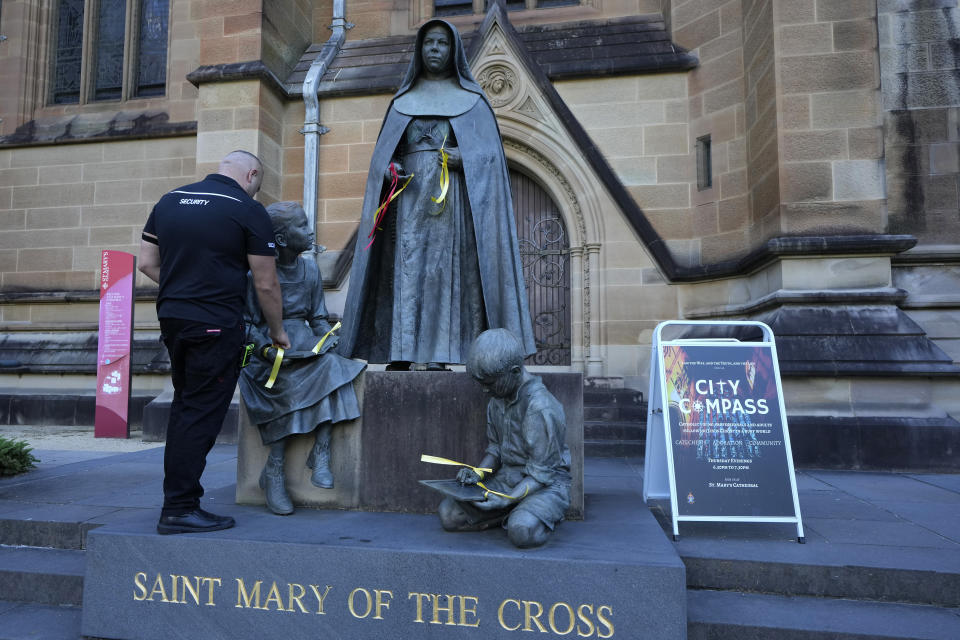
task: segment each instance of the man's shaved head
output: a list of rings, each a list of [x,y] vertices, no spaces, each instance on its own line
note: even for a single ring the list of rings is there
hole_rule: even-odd
[[[263,166],[259,158],[253,154],[243,150],[235,150],[226,155],[221,161],[218,169],[218,173],[234,179],[252,197],[259,191],[263,176]]]

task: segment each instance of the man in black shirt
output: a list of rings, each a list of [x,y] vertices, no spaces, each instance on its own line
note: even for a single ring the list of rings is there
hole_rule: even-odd
[[[139,270],[159,284],[157,308],[162,338],[170,354],[174,394],[168,426],[164,460],[164,503],[157,529],[160,534],[213,531],[235,526],[232,517],[215,515],[199,507],[203,489],[199,481],[211,449],[225,417],[238,380],[244,333],[242,318],[248,269],[252,273],[255,289],[275,346],[291,347],[282,324],[282,299],[276,273],[272,223],[262,205],[253,199],[262,182],[262,164],[256,156],[244,151],[233,151],[221,161],[217,173],[164,195],[152,210],[142,233]]]

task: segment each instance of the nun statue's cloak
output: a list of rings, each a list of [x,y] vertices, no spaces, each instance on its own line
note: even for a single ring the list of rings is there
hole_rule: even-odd
[[[338,352],[345,356],[365,359],[370,362],[465,363],[472,340],[485,329],[504,328],[518,335],[527,355],[536,352],[521,264],[507,167],[495,115],[482,90],[470,73],[460,35],[449,23],[434,19],[420,28],[412,61],[384,119],[370,165]],[[429,29],[442,24],[451,34],[449,77],[443,81],[422,79],[424,37]],[[413,178],[387,210],[381,224],[374,230],[376,209],[389,192],[391,162]],[[449,168],[449,189],[440,203],[442,169],[440,148],[458,147],[463,166]]]

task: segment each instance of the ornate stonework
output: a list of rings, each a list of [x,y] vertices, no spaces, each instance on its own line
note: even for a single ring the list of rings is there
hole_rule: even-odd
[[[501,107],[511,102],[518,94],[520,86],[516,72],[507,65],[497,63],[484,67],[477,76],[477,80],[486,94],[491,104],[495,108]]]

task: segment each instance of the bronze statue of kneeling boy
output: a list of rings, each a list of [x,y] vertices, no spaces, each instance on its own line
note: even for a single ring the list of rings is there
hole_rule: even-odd
[[[487,446],[484,457],[476,469],[492,469],[492,474],[465,467],[458,472],[457,480],[464,485],[483,484],[483,499],[466,501],[445,497],[437,512],[443,526],[447,531],[478,531],[501,525],[506,529],[511,543],[520,548],[540,546],[548,540],[570,503],[570,453],[565,443],[566,427],[563,406],[546,388],[538,377],[530,374],[523,366],[524,352],[522,344],[512,333],[502,328],[482,332],[473,343],[467,361],[467,372],[490,396],[486,414]]]

